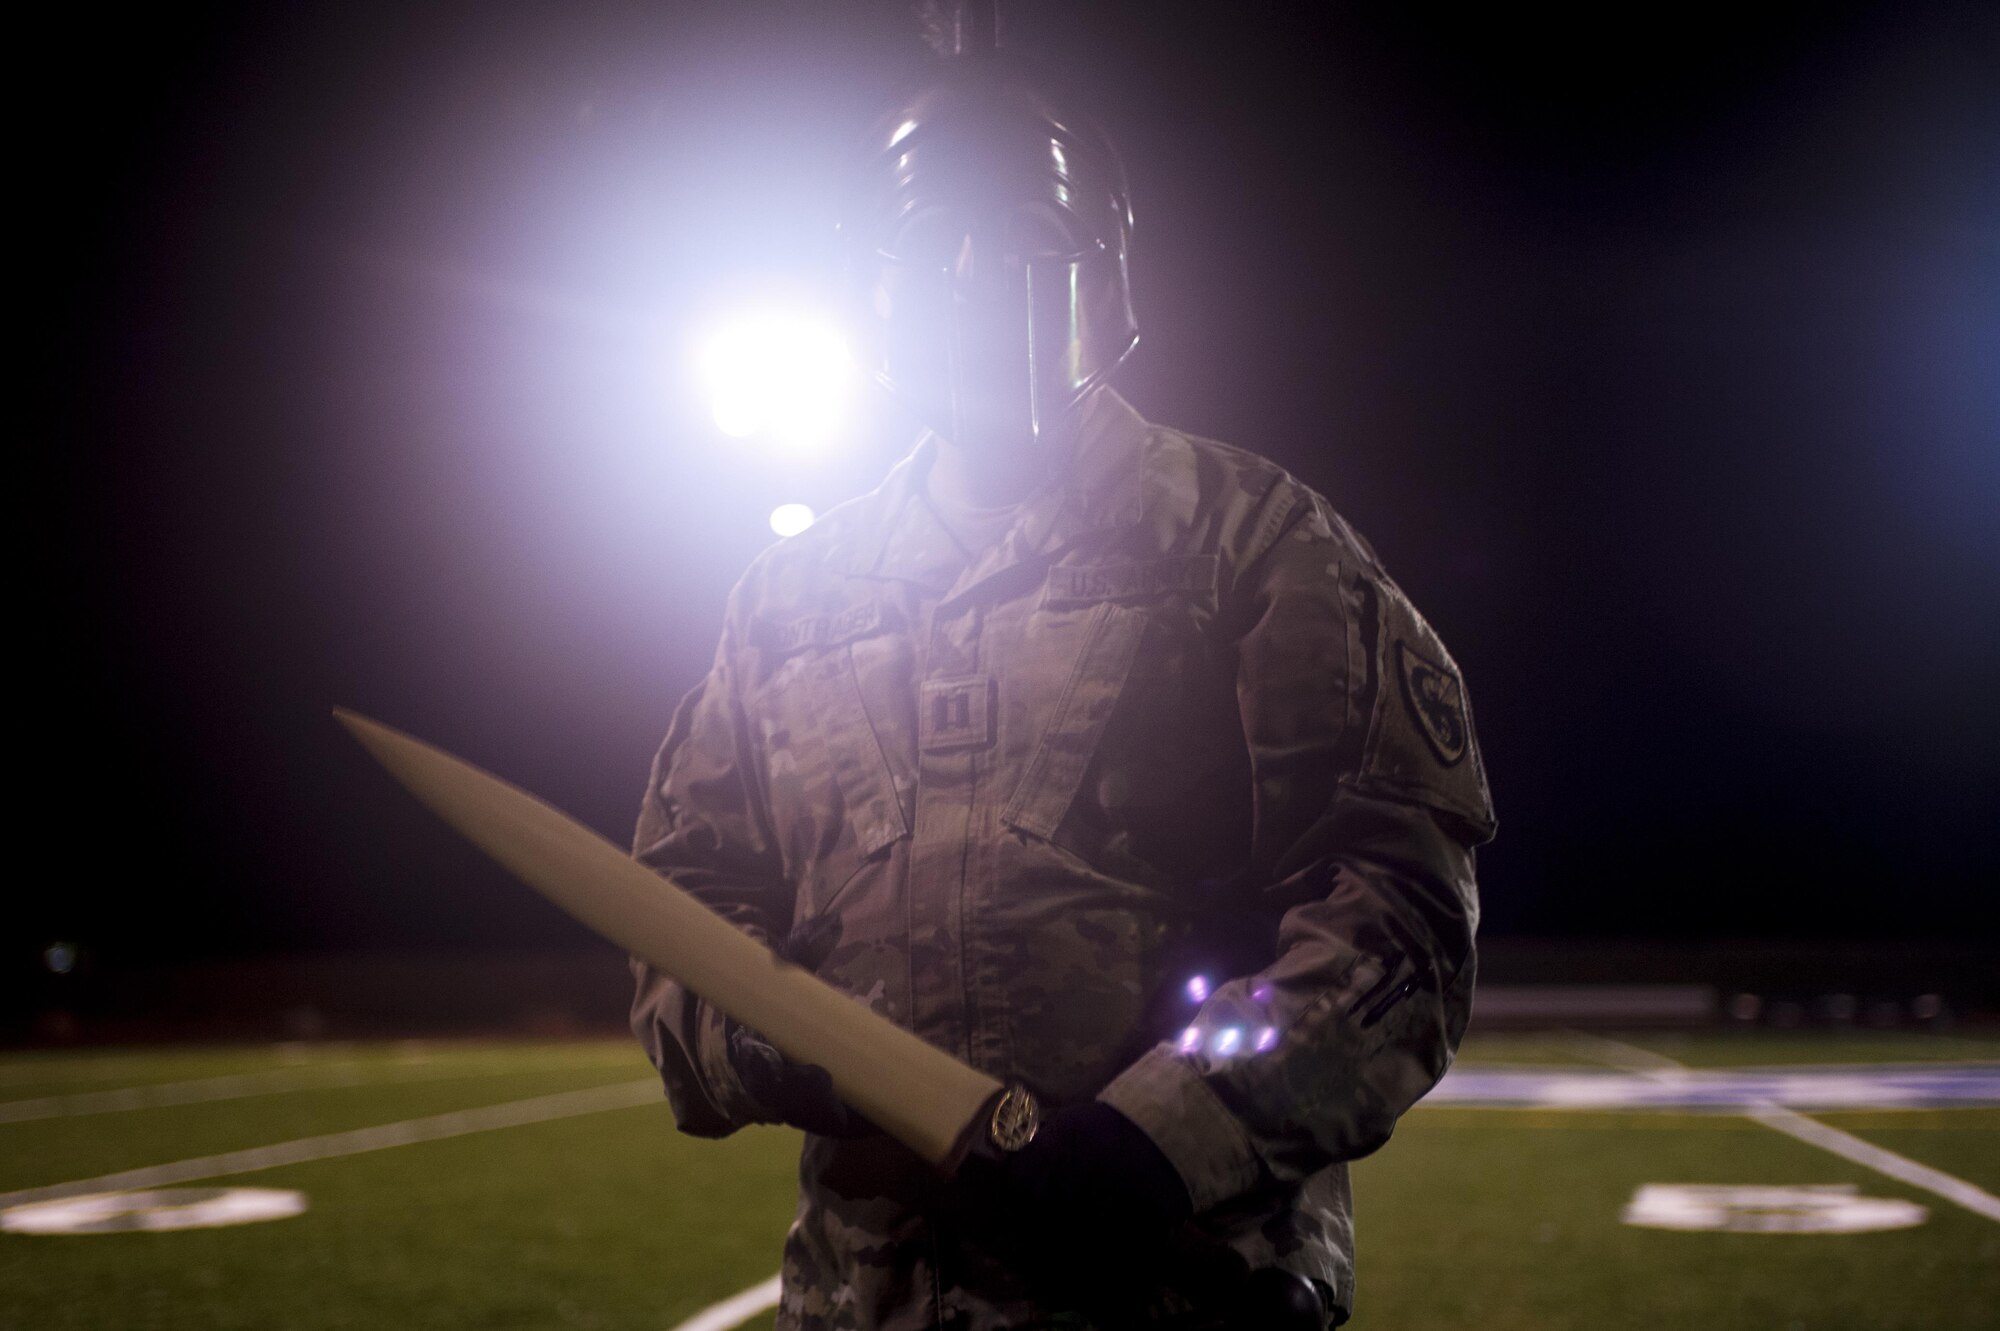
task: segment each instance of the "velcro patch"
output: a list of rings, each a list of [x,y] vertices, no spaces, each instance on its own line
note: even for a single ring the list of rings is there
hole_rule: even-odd
[[[1396,646],[1403,696],[1426,741],[1441,764],[1449,768],[1462,760],[1466,754],[1469,736],[1461,684],[1453,671],[1419,653],[1406,642],[1398,642]]]
[[[979,675],[924,681],[921,690],[920,715],[921,749],[926,752],[989,747],[994,741],[995,681],[990,675]]]
[[[1197,555],[1093,566],[1059,566],[1049,570],[1042,604],[1048,608],[1064,608],[1109,601],[1136,599],[1178,592],[1212,592],[1217,584],[1219,563],[1215,555]]]
[[[872,600],[859,603],[832,615],[809,616],[779,624],[766,623],[761,626],[768,649],[781,657],[805,650],[835,646],[880,632],[886,623],[882,602]]]

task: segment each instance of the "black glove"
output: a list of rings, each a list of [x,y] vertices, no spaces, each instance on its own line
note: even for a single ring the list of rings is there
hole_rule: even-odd
[[[981,1146],[962,1164],[951,1192],[951,1218],[973,1238],[1012,1267],[1038,1298],[1055,1307],[1074,1307],[1109,1329],[1150,1325],[1146,1307],[1163,1287],[1172,1287],[1193,1302],[1213,1331],[1322,1331],[1329,1309],[1316,1283],[1277,1268],[1251,1271],[1238,1251],[1189,1227],[1192,1205],[1178,1170],[1144,1131],[1108,1104],[1092,1101],[1060,1109],[1042,1124],[1029,1144],[1012,1154]]]
[[[1058,1110],[1042,1123],[1029,1145],[1010,1153],[983,1147],[965,1160],[948,1195],[950,1218],[978,1243],[1012,1267],[1039,1297],[1052,1304],[1090,1309],[1126,1306],[1166,1280],[1171,1238],[1192,1214],[1191,1200],[1176,1168],[1142,1129],[1109,1105],[1092,1100]]]
[[[753,1030],[730,1021],[727,1035],[730,1064],[762,1121],[785,1124],[821,1136],[853,1138],[877,1132],[875,1126],[836,1097],[828,1070],[815,1064],[795,1064]]]
[[[835,1096],[830,1074],[822,1066],[793,1063],[759,1034],[731,1019],[725,1024],[729,1062],[761,1120],[784,1124],[822,1136],[851,1138],[875,1134],[878,1128]],[[839,941],[840,927],[837,917],[821,915],[795,928],[782,945],[773,948],[785,960],[815,973]]]
[[[1224,1325],[1230,1331],[1322,1331],[1330,1315],[1330,1302],[1318,1282],[1279,1268],[1264,1268],[1250,1274],[1230,1302]]]

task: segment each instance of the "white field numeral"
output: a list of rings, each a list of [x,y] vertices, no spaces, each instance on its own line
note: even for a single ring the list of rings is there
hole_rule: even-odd
[[[1922,1224],[1929,1216],[1926,1208],[1908,1200],[1860,1195],[1856,1185],[1750,1186],[1672,1184],[1643,1184],[1624,1208],[1621,1219],[1628,1225],[1669,1230],[1777,1234],[1845,1234],[1902,1229]]]

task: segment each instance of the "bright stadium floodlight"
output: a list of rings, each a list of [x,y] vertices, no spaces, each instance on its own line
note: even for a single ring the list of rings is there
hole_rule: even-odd
[[[808,506],[801,503],[786,503],[775,508],[770,515],[769,522],[771,528],[779,537],[790,537],[807,529],[815,519],[815,512]]]
[[[718,428],[730,438],[766,437],[794,450],[816,447],[834,436],[844,423],[855,382],[854,365],[840,329],[830,320],[806,314],[763,313],[742,317],[717,331],[702,348],[699,365],[710,394],[711,413]]]

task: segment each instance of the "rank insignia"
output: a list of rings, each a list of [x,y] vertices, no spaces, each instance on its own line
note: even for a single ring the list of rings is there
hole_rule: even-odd
[[[927,680],[922,683],[919,723],[921,748],[925,752],[990,747],[994,741],[994,724],[997,711],[995,679],[982,674],[947,679]]]
[[[1441,764],[1450,768],[1465,756],[1469,733],[1460,681],[1450,669],[1426,658],[1407,643],[1399,642],[1397,648],[1404,698],[1428,744]]]

